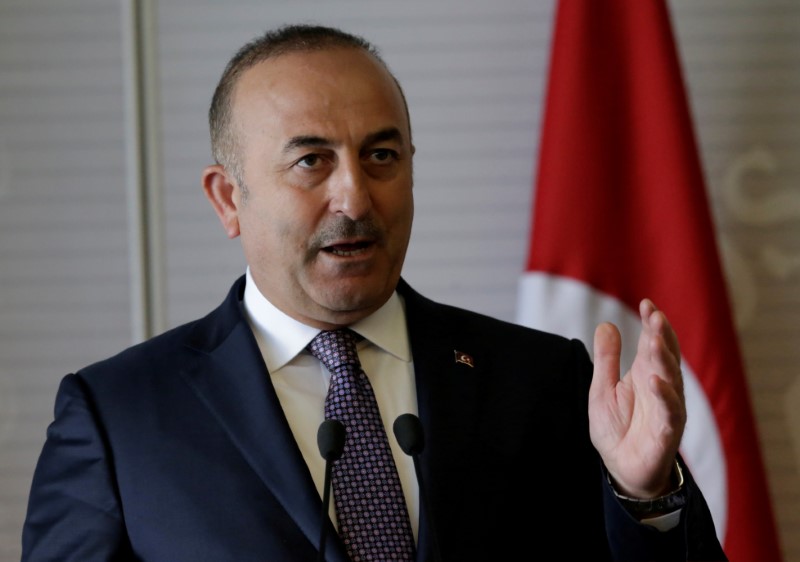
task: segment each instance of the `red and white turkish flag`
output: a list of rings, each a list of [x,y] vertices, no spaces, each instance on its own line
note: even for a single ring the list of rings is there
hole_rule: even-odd
[[[721,544],[732,562],[779,561],[781,557],[753,413],[718,250],[667,6],[663,0],[561,0],[557,8],[533,210],[530,252],[520,287],[519,323],[584,340],[591,351],[594,329],[601,321],[613,321],[623,335],[623,370],[631,364],[640,327],[637,303],[646,296],[665,312],[680,339],[688,415],[681,451],[710,505]]]

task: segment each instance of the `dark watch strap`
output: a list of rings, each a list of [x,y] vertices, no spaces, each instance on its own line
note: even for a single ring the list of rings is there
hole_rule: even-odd
[[[615,489],[608,474],[608,480],[613,492],[625,509],[634,516],[639,519],[643,519],[648,517],[670,513],[682,508],[686,505],[686,496],[684,488],[684,479],[682,469],[676,460],[674,473],[677,481],[677,486],[675,490],[665,495],[649,499],[640,499],[628,497],[618,493]]]

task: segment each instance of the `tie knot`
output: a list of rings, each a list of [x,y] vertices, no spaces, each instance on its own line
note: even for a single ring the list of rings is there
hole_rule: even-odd
[[[348,329],[337,329],[339,330],[322,331],[308,344],[307,349],[331,371],[344,364],[355,365],[359,366],[360,363],[357,352],[357,344],[359,337],[355,333]]]

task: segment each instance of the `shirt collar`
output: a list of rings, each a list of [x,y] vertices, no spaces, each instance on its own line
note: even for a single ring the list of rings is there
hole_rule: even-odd
[[[254,333],[265,360],[268,370],[274,372],[283,367],[303,351],[320,330],[302,323],[290,317],[270,303],[257,288],[248,266],[246,273],[246,282],[243,303],[249,323]],[[351,329],[362,336],[369,342],[400,359],[407,362],[411,361],[410,345],[408,340],[404,307],[401,297],[394,291],[387,302],[371,315],[350,326]]]

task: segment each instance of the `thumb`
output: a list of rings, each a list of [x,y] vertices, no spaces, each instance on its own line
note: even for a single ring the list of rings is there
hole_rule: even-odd
[[[604,322],[597,326],[594,336],[594,373],[590,390],[590,396],[596,398],[609,392],[613,392],[620,379],[621,336],[616,326],[608,322]]]

